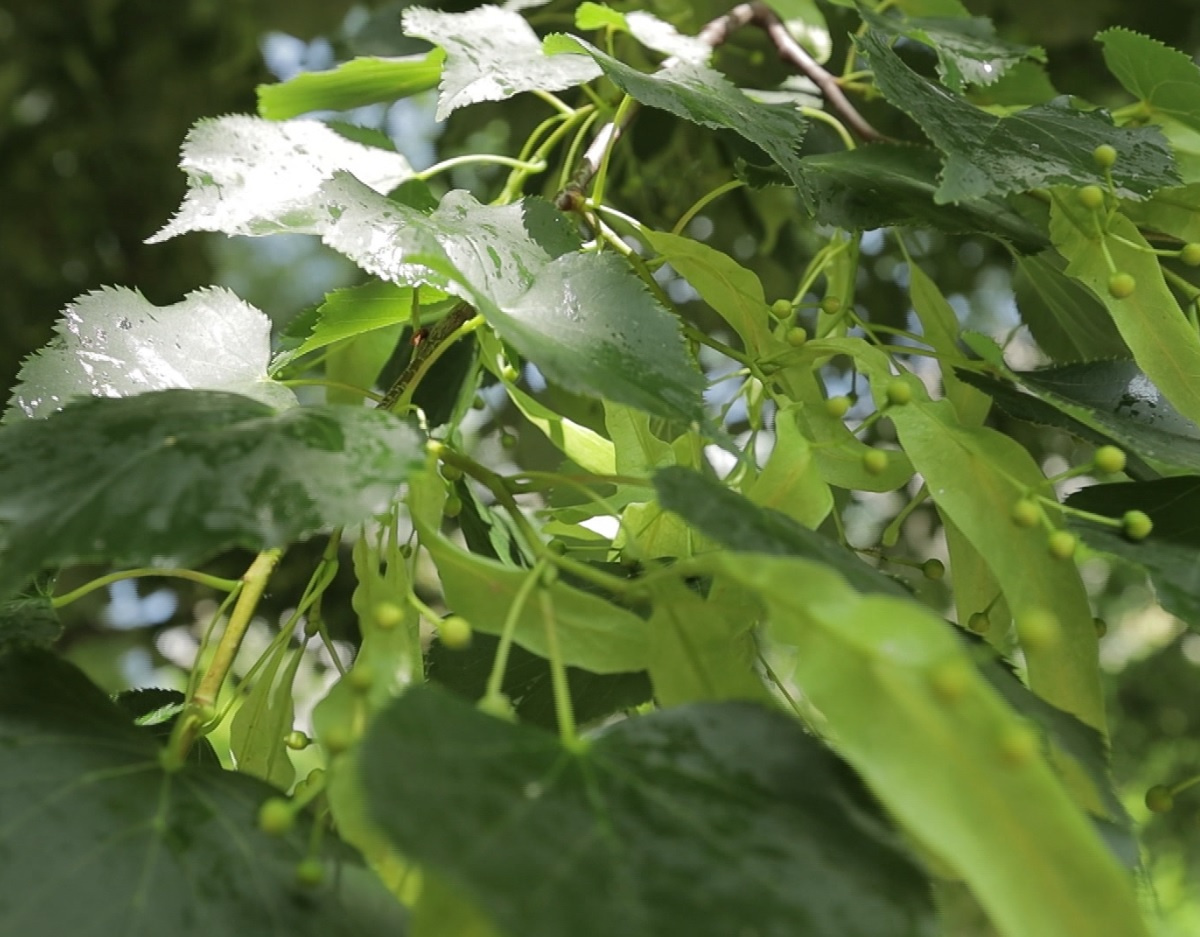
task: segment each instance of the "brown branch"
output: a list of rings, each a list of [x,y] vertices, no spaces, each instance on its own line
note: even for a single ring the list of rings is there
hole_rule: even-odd
[[[815,83],[830,105],[859,137],[866,141],[878,141],[888,139],[872,127],[857,111],[841,89],[836,77],[812,58],[789,33],[779,17],[766,3],[756,1],[739,4],[702,27],[697,37],[713,49],[724,44],[735,31],[753,22],[766,31],[782,59],[793,65]],[[583,193],[599,169],[605,153],[619,138],[635,117],[638,109],[636,105],[627,108],[620,122],[611,121],[601,128],[581,158],[579,167],[555,200],[558,207],[565,211],[579,210],[583,203]],[[663,61],[662,70],[668,69],[680,61],[676,56]]]
[[[421,369],[427,359],[462,326],[475,316],[474,308],[466,302],[461,302],[423,335],[419,332],[414,335],[414,348],[408,364],[376,406],[377,409],[388,411],[395,406]]]

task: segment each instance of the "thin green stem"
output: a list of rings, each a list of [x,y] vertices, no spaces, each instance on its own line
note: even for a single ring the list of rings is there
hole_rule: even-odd
[[[532,89],[534,95],[548,104],[564,116],[572,117],[577,111],[555,95],[550,92],[540,89]]]
[[[853,138],[843,123],[831,114],[821,109],[802,105],[799,109],[803,115],[827,124],[838,134],[847,150],[853,150],[856,145]]]
[[[578,743],[578,737],[566,670],[558,637],[557,621],[552,594],[547,590],[542,590],[538,596],[546,637],[548,655],[551,673],[556,715],[561,741],[566,748],[574,748]]]
[[[497,646],[496,653],[486,686],[485,695],[494,698],[502,693],[504,676],[511,647],[514,639],[517,623],[532,592],[541,582],[543,574],[547,566],[546,559],[537,562],[519,588],[506,614]]]
[[[150,577],[176,578],[191,581],[221,591],[230,592],[239,587],[240,581],[213,576],[192,570],[180,568],[161,569],[150,567],[114,572],[94,579],[76,589],[52,599],[51,603],[54,608],[62,608],[98,589],[115,582],[133,578]]]
[[[595,204],[603,204],[609,164],[618,136],[617,134],[612,134],[607,141],[594,181],[592,192],[592,199]],[[617,127],[623,127],[627,121],[627,115],[629,111],[637,106],[635,101],[630,95],[625,95],[618,106],[612,121],[613,125]]]
[[[476,315],[465,322],[431,348],[430,353],[422,357],[410,380],[393,406],[393,409],[403,410],[408,407],[417,388],[433,366],[455,342],[483,326],[485,321],[482,315]]]
[[[320,386],[348,391],[353,393],[378,402],[382,399],[382,395],[371,390],[340,382],[319,378],[285,380],[278,382],[288,387],[309,386]]]
[[[414,175],[418,180],[425,181],[441,173],[462,165],[477,164],[495,164],[509,167],[527,174],[542,172],[548,167],[544,160],[524,161],[509,157],[493,154],[470,154],[450,158],[438,163]]]
[[[741,180],[731,180],[718,186],[702,196],[683,214],[671,230],[671,234],[680,234],[695,216],[714,200],[729,192],[747,185]]]

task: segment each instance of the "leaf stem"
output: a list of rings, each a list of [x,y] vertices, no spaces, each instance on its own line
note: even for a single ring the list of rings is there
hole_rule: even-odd
[[[220,591],[231,592],[239,586],[240,581],[222,578],[183,568],[162,569],[150,567],[118,571],[94,579],[76,589],[52,599],[51,603],[54,608],[62,608],[98,589],[115,582],[133,578],[150,577],[178,578],[198,583]]]
[[[544,160],[525,161],[496,154],[468,154],[449,158],[415,174],[415,178],[422,181],[426,181],[436,175],[462,165],[477,164],[496,164],[506,166],[527,173],[536,173],[545,171],[547,165]]]
[[[679,219],[670,232],[677,235],[681,233],[692,219],[711,202],[728,192],[744,187],[746,183],[741,180],[733,179],[718,186],[699,198]]]
[[[566,669],[563,659],[557,631],[557,619],[552,596],[548,590],[543,589],[538,596],[546,634],[548,656],[551,672],[555,709],[561,741],[568,749],[575,748],[579,743]]]
[[[544,557],[537,562],[519,588],[506,614],[492,667],[485,690],[485,697],[495,697],[502,693],[503,681],[508,658],[513,641],[517,622],[533,590],[541,583],[543,574],[547,566],[547,561]]]

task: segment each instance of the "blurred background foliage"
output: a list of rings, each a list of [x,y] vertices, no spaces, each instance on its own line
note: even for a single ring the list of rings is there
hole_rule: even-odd
[[[155,304],[170,304],[201,285],[224,282],[282,324],[320,300],[326,290],[358,281],[362,275],[309,238],[232,239],[194,235],[150,247],[142,244],[176,209],[185,190],[176,155],[186,131],[200,117],[255,110],[255,86],[308,69],[322,69],[357,54],[406,55],[424,47],[400,33],[402,3],[341,0],[76,0],[68,4],[11,0],[0,9],[0,383],[11,388],[21,359],[48,339],[56,316],[74,296],[109,283],[137,287]],[[1200,934],[1200,793],[1184,793],[1172,813],[1152,817],[1140,801],[1145,788],[1200,773],[1200,636],[1159,610],[1141,577],[1095,557],[1084,564],[1085,580],[1109,629],[1101,647],[1112,700],[1114,768],[1149,848],[1148,875],[1165,915],[1163,935]],[[1099,105],[1125,104],[1091,37],[1112,24],[1134,28],[1194,55],[1200,50],[1200,5],[1193,0],[964,0],[971,12],[992,17],[1005,38],[1046,47],[1053,85]],[[199,592],[124,584],[66,608],[68,651],[111,691],[133,684],[178,684],[196,625],[212,612]],[[699,195],[729,178],[730,141],[660,113],[644,113],[617,154],[610,201],[632,215],[668,228]],[[742,190],[713,202],[688,231],[754,268],[771,299],[791,296],[804,266],[824,241],[782,189]],[[971,328],[1011,338],[1010,353],[1029,366],[1041,360],[1014,303],[1010,253],[996,242],[905,230],[904,244]],[[546,108],[531,96],[461,110],[444,127],[433,124],[431,96],[337,117],[383,130],[419,169],[438,159],[485,149],[514,154]],[[855,304],[875,322],[910,328],[906,268],[895,237],[871,231],[863,235]],[[743,86],[771,89],[788,75],[762,35],[746,29],[720,50],[715,64]],[[1052,474],[1087,457],[1087,451],[1062,433],[1003,423]],[[689,33],[730,7],[729,0],[650,0],[612,6],[649,9]],[[868,542],[904,502],[899,496],[855,496],[844,506],[852,541]],[[516,441],[516,452],[492,451],[529,467],[557,461],[538,432],[522,433],[519,415],[491,413],[492,429]],[[285,596],[297,596],[322,547],[318,542],[292,551],[275,582],[274,614],[284,615]],[[907,522],[901,546],[918,559],[941,550],[932,515],[922,509]],[[356,630],[348,599],[354,582],[347,572],[326,613],[337,636],[353,644]],[[456,170],[447,181],[487,199],[504,177],[492,166]],[[556,0],[528,12],[541,31],[570,27],[573,2]],[[822,5],[839,62],[855,19],[845,8]],[[867,101],[863,109],[883,132],[901,138],[915,136],[901,115]],[[664,284],[698,325],[716,325],[680,280]],[[805,143],[812,153],[840,146],[836,137],[818,123]],[[229,555],[213,565],[216,573],[238,575],[247,558]],[[309,677],[311,692],[318,693],[329,668],[317,660]],[[935,604],[948,596],[943,583],[923,583]],[[529,193],[553,195],[556,170]],[[66,576],[60,590],[87,580],[85,569]],[[478,3],[425,3],[453,13]],[[578,419],[588,419],[586,402],[577,401]]]

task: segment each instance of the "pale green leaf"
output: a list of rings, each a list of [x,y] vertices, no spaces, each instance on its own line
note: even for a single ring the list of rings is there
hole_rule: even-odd
[[[1152,119],[1159,115],[1170,117],[1195,130],[1200,130],[1200,70],[1190,55],[1166,45],[1159,41],[1127,29],[1111,28],[1095,36],[1102,46],[1106,64],[1123,87],[1147,106]]]
[[[444,13],[422,8],[411,8],[405,11],[403,21],[406,34],[423,38],[443,48],[446,53],[436,117],[442,121],[458,108],[482,101],[500,101],[527,90],[559,91],[585,83],[599,76],[600,71],[596,64],[583,55],[548,56],[543,52],[540,41],[527,21],[515,12],[487,4],[465,13]]]
[[[248,116],[229,116],[196,122],[184,143],[180,166],[188,176],[188,192],[178,213],[146,243],[157,243],[190,231],[219,231],[227,234],[260,235],[282,232],[321,233],[329,220],[317,195],[321,185],[339,171],[349,172],[369,188],[385,193],[413,174],[408,162],[397,153],[352,142],[316,120],[276,122]]]
[[[225,289],[214,287],[190,293],[182,302],[163,307],[154,306],[135,290],[110,288],[85,294],[69,305],[56,325],[53,341],[24,363],[3,420],[8,423],[23,417],[44,418],[80,396],[125,397],[169,388],[221,390],[248,396],[280,410],[295,405],[297,399],[289,389],[267,378],[271,324],[267,316]]]
[[[718,560],[724,573],[757,594],[767,609],[769,637],[794,651],[793,680],[804,697],[823,717],[822,728],[903,826],[966,880],[1004,937],[1080,934],[1126,937],[1146,934],[1133,884],[1057,777],[1028,728],[977,670],[963,644],[942,619],[910,601],[882,595],[859,596],[831,569],[797,558],[722,554]]]
[[[327,71],[303,72],[283,82],[261,85],[257,89],[259,115],[270,120],[283,120],[311,112],[327,110],[344,111],[372,104],[390,102],[428,90],[436,86],[441,75],[445,55],[441,49],[434,49],[424,54],[401,57],[358,57]]]
[[[778,511],[804,526],[814,529],[827,517],[834,504],[829,487],[821,476],[811,444],[801,431],[795,415],[800,404],[790,404],[777,411],[774,424],[775,436],[774,446],[761,472],[745,492],[748,498],[755,503]]]
[[[1051,208],[1050,232],[1056,248],[1068,261],[1067,272],[1092,291],[1104,304],[1141,369],[1185,417],[1200,423],[1200,337],[1185,316],[1165,280],[1160,264],[1136,226],[1119,212],[1109,219],[1107,231],[1098,231],[1096,215],[1056,191]],[[1110,274],[1109,257],[1117,270],[1133,276],[1136,286],[1131,296],[1119,299],[1108,293]]]
[[[256,675],[250,691],[236,711],[230,723],[230,747],[239,771],[262,779],[286,792],[295,780],[295,770],[290,759],[285,741],[287,734],[292,730],[294,714],[293,685],[302,654],[289,648],[287,642],[279,642],[268,650],[268,657]]]

